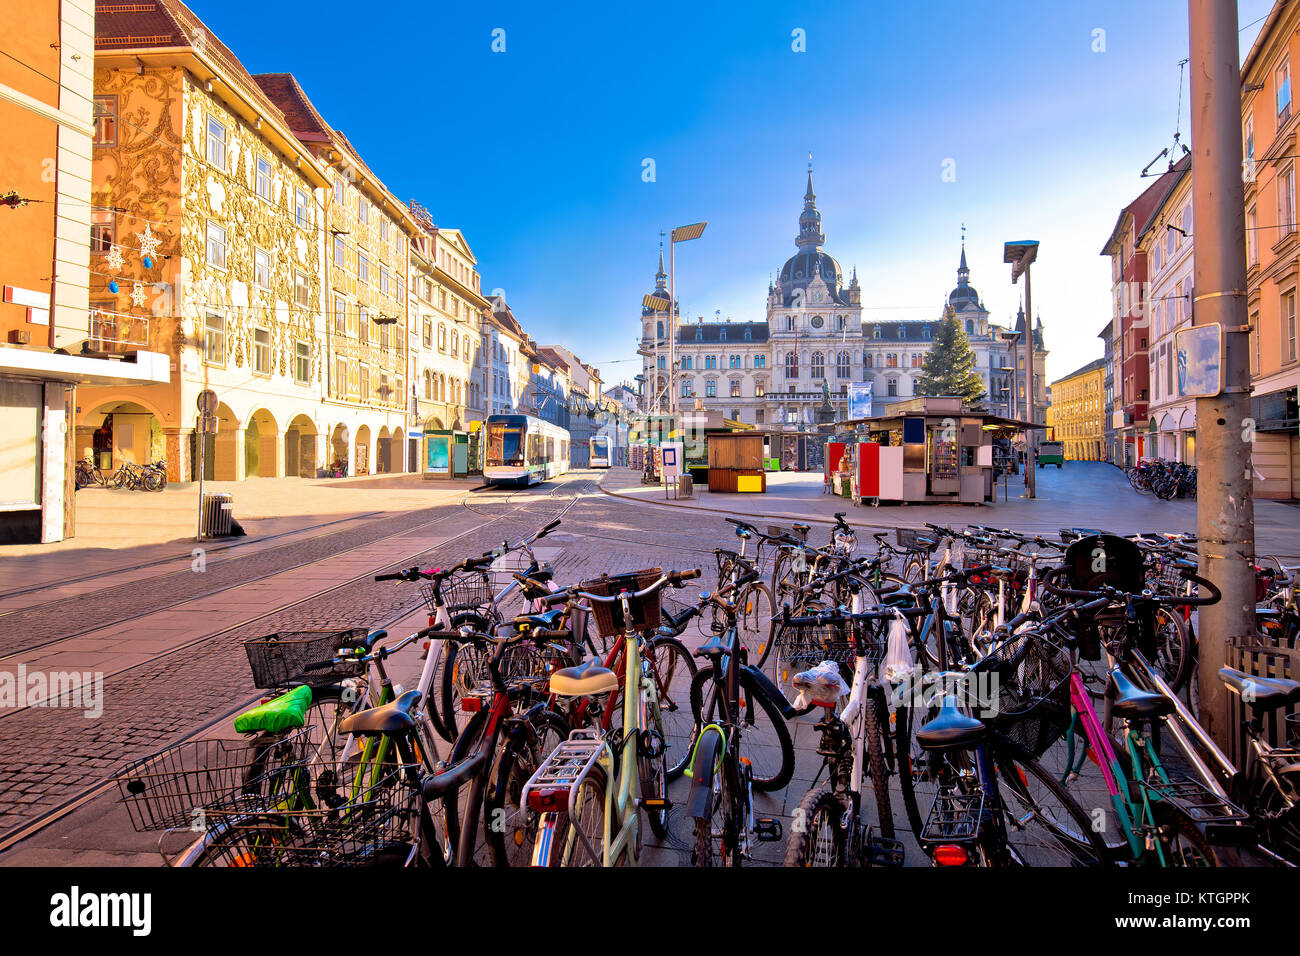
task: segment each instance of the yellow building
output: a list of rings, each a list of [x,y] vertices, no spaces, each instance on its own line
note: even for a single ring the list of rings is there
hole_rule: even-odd
[[[1067,460],[1094,461],[1105,460],[1105,400],[1104,381],[1105,359],[1097,359],[1072,373],[1053,382],[1051,386],[1052,402],[1047,411],[1049,437],[1064,443],[1064,455]]]
[[[422,233],[410,210],[390,193],[345,135],[327,123],[291,74],[260,74],[253,79],[283,114],[296,136],[327,169],[329,184],[325,198],[326,344],[328,355],[322,396],[329,463],[347,463],[347,474],[364,474],[405,470],[410,370],[408,274],[411,239]]]
[[[174,0],[100,7],[95,20],[94,137],[90,252],[90,346],[109,355],[147,348],[170,356],[169,384],[85,389],[78,397],[76,436],[78,455],[93,454],[104,467],[166,459],[170,478],[196,479],[200,448],[197,398],[204,389],[216,392],[216,432],[204,440],[201,453],[206,477],[227,480],[297,474],[316,476],[319,463],[321,368],[325,352],[321,266],[323,217],[320,200],[329,181],[325,168],[295,136],[281,111],[266,97],[237,59],[184,5]]]

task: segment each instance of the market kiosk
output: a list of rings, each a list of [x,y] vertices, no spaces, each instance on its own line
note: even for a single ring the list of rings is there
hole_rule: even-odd
[[[1015,421],[965,407],[958,397],[921,397],[889,404],[885,415],[840,423],[840,428],[853,434],[849,450],[854,501],[919,503],[954,502],[977,504],[994,500],[994,437],[1042,425]]]

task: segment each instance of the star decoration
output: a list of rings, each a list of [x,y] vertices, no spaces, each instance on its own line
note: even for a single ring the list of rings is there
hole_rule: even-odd
[[[156,255],[157,249],[161,242],[160,239],[152,235],[149,224],[147,222],[144,232],[136,234],[139,243],[142,256],[152,257]]]
[[[106,259],[108,266],[115,271],[120,271],[124,265],[124,260],[120,246],[114,244],[111,247]]]
[[[133,284],[132,291],[130,295],[130,299],[135,307],[139,308],[143,306],[146,298],[146,294],[142,284],[138,281]]]

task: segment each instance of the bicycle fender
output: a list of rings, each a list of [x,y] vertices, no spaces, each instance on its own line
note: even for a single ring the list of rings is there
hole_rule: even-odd
[[[789,720],[797,716],[796,711],[777,686],[765,673],[750,665],[744,665],[743,672],[752,679],[761,692],[765,694],[777,708],[785,719]]]
[[[686,804],[686,816],[694,818],[708,818],[711,814],[711,803],[713,792],[713,779],[723,741],[722,733],[716,729],[716,725],[711,725],[702,732],[696,743],[690,769],[692,782]]]

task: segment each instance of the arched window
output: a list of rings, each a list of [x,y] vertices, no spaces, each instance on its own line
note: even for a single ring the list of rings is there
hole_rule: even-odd
[[[433,400],[432,387],[432,379],[429,371],[425,370],[423,374],[423,380],[424,398],[427,400]]]
[[[873,360],[871,352],[864,352],[864,367],[868,369],[873,368]]]
[[[811,357],[811,361],[810,365],[811,371],[811,376],[814,380],[825,376],[825,362],[823,354],[819,352],[814,352]]]
[[[683,368],[688,370],[693,368],[693,357],[688,355],[684,357],[684,363]]]
[[[796,352],[791,351],[786,353],[785,360],[785,374],[787,378],[798,378],[798,357]]]
[[[972,320],[967,320],[966,325],[966,331],[968,335],[974,334],[974,324]]]
[[[921,368],[923,363],[923,357],[921,353],[913,353],[911,357],[911,364],[913,368]]]
[[[751,330],[747,327],[744,332],[744,336],[743,336],[745,340],[752,340],[752,334]]]
[[[760,378],[755,380],[755,396],[760,397],[764,396],[766,391],[766,381]]]
[[[898,379],[895,377],[891,377],[887,379],[887,396],[898,396]]]
[[[851,362],[849,353],[846,351],[840,351],[837,357],[837,377],[847,380],[851,375]]]
[[[664,324],[661,320],[657,324],[657,337],[661,339],[664,337]]]

